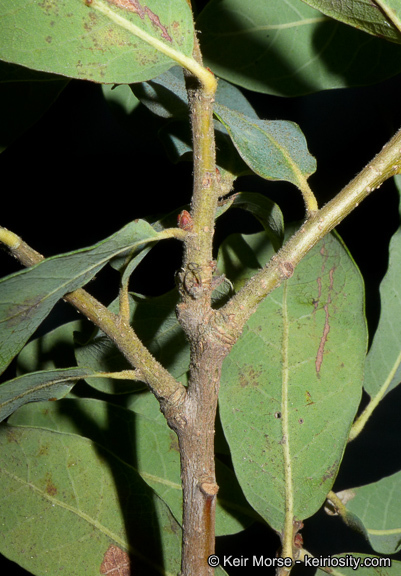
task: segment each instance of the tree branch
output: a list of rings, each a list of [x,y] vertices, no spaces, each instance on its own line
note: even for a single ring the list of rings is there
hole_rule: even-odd
[[[242,289],[223,307],[219,310],[215,320],[221,330],[225,330],[230,338],[237,340],[246,322],[255,311],[260,302],[286,279],[291,277],[296,266],[318,241],[331,231],[370,194],[389,178],[401,172],[401,130],[399,130],[374,159],[334,198],[307,220],[263,269],[250,279]]]
[[[186,216],[186,227],[190,229],[184,240],[183,266],[178,276],[181,300],[177,308],[178,319],[190,342],[191,350],[188,391],[182,406],[183,425],[175,428],[179,439],[183,496],[183,542],[181,572],[182,576],[212,576],[215,570],[207,564],[208,557],[214,553],[215,531],[215,507],[218,488],[215,476],[214,449],[214,430],[222,362],[229,349],[214,333],[209,321],[212,316],[211,299],[215,266],[213,259],[213,238],[216,212],[221,189],[216,175],[213,111],[214,93],[200,84],[196,78],[187,75],[186,79],[191,118],[193,141],[194,175],[190,222]],[[194,58],[201,64],[199,48],[196,42]]]
[[[186,393],[185,387],[173,378],[170,374],[151,354],[139,339],[132,327],[128,324],[126,315],[117,315],[111,312],[102,304],[82,288],[69,293],[64,296],[64,300],[72,305],[95,325],[103,331],[115,344],[129,362],[136,370],[137,376],[148,385],[150,389],[159,401],[163,412],[168,413],[170,418],[179,418],[179,407]],[[33,249],[18,236],[4,228],[0,228],[0,241],[7,247],[9,252],[25,266],[29,267],[38,264],[43,261],[44,257]]]

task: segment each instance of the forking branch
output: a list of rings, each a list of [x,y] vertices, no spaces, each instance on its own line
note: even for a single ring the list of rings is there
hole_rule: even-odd
[[[292,276],[296,266],[314,245],[334,228],[369,195],[387,180],[401,171],[401,128],[365,168],[329,202],[306,220],[300,228],[286,243],[264,268],[252,277],[247,283],[219,312],[222,324],[226,323],[225,318],[232,318],[232,337],[237,338],[247,320],[256,309],[259,303],[284,280]]]

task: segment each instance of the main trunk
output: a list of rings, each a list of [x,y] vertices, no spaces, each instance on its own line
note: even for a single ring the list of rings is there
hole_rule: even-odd
[[[181,459],[181,472],[183,492],[183,531],[182,576],[212,576],[215,572],[208,564],[208,558],[215,551],[215,517],[216,497],[218,489],[215,476],[214,445],[214,430],[222,360],[224,356],[222,348],[209,342],[200,346],[193,359],[187,396],[185,400],[182,413],[185,423],[178,431]]]

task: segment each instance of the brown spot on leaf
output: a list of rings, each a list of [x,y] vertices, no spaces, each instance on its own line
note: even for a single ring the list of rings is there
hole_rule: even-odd
[[[138,0],[107,0],[111,3],[120,8],[128,10],[137,14],[138,14],[141,19],[144,19],[145,13],[143,8]]]
[[[167,29],[160,21],[159,17],[146,6],[142,6],[139,0],[107,0],[112,4],[120,8],[127,10],[136,14],[143,20],[147,16],[154,26],[160,30],[163,38],[167,41],[172,42],[172,38],[168,33]]]
[[[170,513],[169,518],[169,526],[170,528],[172,533],[178,535],[180,530],[179,526],[172,515]]]
[[[145,11],[147,15],[151,21],[154,26],[160,28],[160,29],[162,33],[162,37],[166,40],[172,43],[172,39],[168,33],[166,27],[162,25],[158,16],[151,11],[148,7],[145,7]]]
[[[241,387],[243,388],[249,385],[255,387],[259,386],[259,382],[262,372],[261,370],[255,370],[252,366],[246,367],[244,367],[239,377],[239,382]]]
[[[313,402],[310,392],[309,394],[309,391],[305,391],[306,405],[307,406],[312,405],[314,404],[314,400]]]
[[[55,0],[43,0],[40,2],[38,2],[38,6],[48,15],[49,15],[54,12],[58,13],[58,8],[57,1]]]
[[[331,480],[335,475],[337,471],[338,465],[338,461],[335,461],[326,471],[322,478],[321,482],[318,484],[321,485],[328,480]]]
[[[47,445],[43,445],[39,447],[38,455],[39,457],[48,455],[49,451],[49,446]]]
[[[28,317],[32,310],[36,308],[41,302],[41,295],[39,295],[34,297],[28,298],[24,301],[9,307],[7,311],[7,326],[10,327],[17,326],[24,320]]]
[[[11,429],[9,430],[7,430],[6,434],[8,443],[14,443],[18,444],[19,440],[20,433],[15,430]]]
[[[315,362],[316,372],[319,378],[321,367],[323,362],[324,352],[325,346],[327,342],[330,329],[330,319],[329,306],[332,301],[331,295],[333,288],[334,280],[334,276],[335,266],[329,272],[330,285],[329,283],[327,303],[324,306],[325,318],[325,322],[322,336],[320,342]]]
[[[176,434],[172,432],[170,434],[170,442],[169,449],[170,451],[174,451],[179,453],[179,449],[178,438]]]
[[[45,489],[47,494],[51,495],[49,496],[54,496],[56,495],[58,491],[57,488],[52,481],[51,475],[49,473],[46,478],[46,487]]]
[[[106,552],[104,556],[103,561],[100,567],[100,573],[105,575],[118,576],[131,576],[131,571],[130,560],[127,552],[120,548],[114,545],[110,545]]]

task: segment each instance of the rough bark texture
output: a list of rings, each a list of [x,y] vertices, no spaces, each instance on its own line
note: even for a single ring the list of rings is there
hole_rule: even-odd
[[[193,137],[194,181],[190,218],[191,226],[184,241],[183,267],[178,275],[179,289],[181,300],[177,308],[177,317],[191,344],[190,374],[187,391],[180,406],[170,415],[165,413],[169,423],[178,435],[181,458],[181,471],[183,494],[183,525],[182,576],[212,576],[215,572],[207,563],[208,557],[214,553],[215,539],[215,510],[218,487],[216,483],[214,456],[214,430],[222,362],[228,351],[228,347],[216,334],[211,321],[215,313],[211,307],[211,299],[215,266],[213,259],[213,240],[216,208],[220,191],[216,171],[213,114],[214,93],[208,93],[195,77],[188,75],[186,79]],[[201,64],[201,58],[197,44],[194,51]]]
[[[207,558],[214,553],[215,541],[215,515],[216,497],[218,490],[215,475],[214,448],[214,430],[222,362],[227,352],[226,347],[213,341],[212,335],[194,350],[188,393],[183,403],[181,413],[181,426],[175,428],[179,441],[181,457],[182,483],[184,499],[183,504],[183,541],[182,576],[210,576],[214,574],[214,569],[208,566]]]

